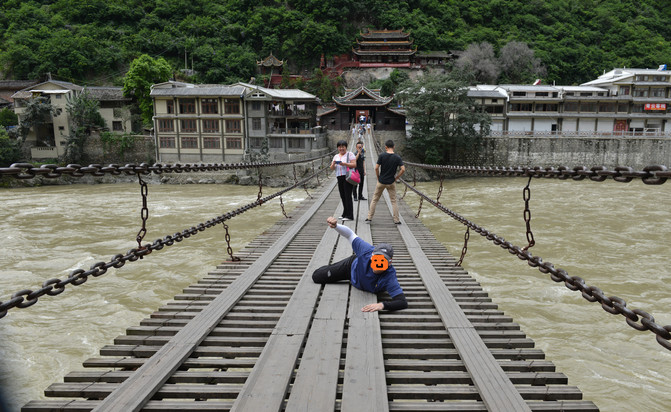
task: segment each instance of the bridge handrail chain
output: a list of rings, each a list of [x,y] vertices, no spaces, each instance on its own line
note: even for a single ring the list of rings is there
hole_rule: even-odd
[[[655,334],[657,342],[667,350],[671,350],[671,325],[662,326],[656,323],[653,316],[641,310],[627,308],[625,301],[617,296],[606,296],[597,286],[590,286],[581,278],[577,276],[570,276],[564,269],[556,268],[550,261],[545,261],[539,256],[534,256],[527,250],[512,244],[499,236],[481,227],[430,198],[404,180],[400,179],[403,184],[423,199],[454,219],[465,225],[522,260],[526,260],[529,266],[538,268],[540,272],[550,274],[550,278],[556,282],[563,282],[568,289],[575,291],[580,291],[583,297],[590,302],[599,302],[605,311],[612,314],[620,314],[624,316],[628,325],[637,330],[642,331],[648,330]]]
[[[152,174],[192,172],[219,171],[272,167],[312,162],[330,156],[336,152],[331,152],[324,155],[300,160],[276,162],[258,162],[215,164],[210,163],[206,164],[182,164],[178,163],[172,164],[155,163],[151,165],[147,163],[135,164],[127,164],[123,166],[116,164],[110,164],[106,166],[99,164],[91,164],[87,166],[76,164],[69,164],[65,166],[60,166],[53,164],[48,164],[37,167],[31,163],[15,163],[7,167],[0,168],[0,177],[5,176],[17,179],[29,179],[39,176],[47,178],[58,178],[64,175],[76,177],[81,177],[88,174],[93,176],[116,175],[122,174],[133,175],[140,173],[147,175]]]
[[[130,249],[125,255],[117,254],[108,262],[98,262],[92,265],[89,270],[77,269],[71,272],[65,280],[54,278],[45,281],[40,289],[36,290],[24,289],[13,294],[9,300],[0,302],[0,319],[4,317],[11,308],[24,308],[34,305],[40,297],[47,295],[54,296],[62,293],[67,285],[71,284],[77,286],[86,282],[89,276],[97,277],[103,275],[109,267],[120,268],[128,261],[134,262],[155,250],[160,250],[164,248],[207,229],[263,204],[289,191],[307,183],[319,174],[329,170],[329,168],[323,168],[291,186],[234,210],[221,215],[192,227],[157,240],[152,243],[147,243],[137,248]]]
[[[627,166],[618,166],[611,170],[603,166],[597,166],[590,168],[583,166],[577,166],[571,169],[565,166],[553,167],[519,167],[494,167],[472,166],[437,165],[417,163],[405,161],[404,165],[425,169],[467,175],[482,175],[516,177],[556,178],[562,180],[572,179],[577,181],[588,178],[593,181],[602,182],[610,178],[618,182],[627,183],[635,179],[641,179],[644,184],[653,185],[659,185],[665,183],[671,176],[671,171],[665,165],[650,165],[639,171]]]

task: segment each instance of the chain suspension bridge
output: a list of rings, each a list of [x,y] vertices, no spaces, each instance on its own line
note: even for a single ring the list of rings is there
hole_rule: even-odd
[[[455,259],[415,217],[419,215],[400,202],[402,225],[392,223],[390,199],[386,193],[371,225],[364,222],[368,212],[368,202],[355,202],[355,220],[344,223],[369,243],[388,242],[395,248],[394,265],[410,307],[398,312],[360,312],[364,305],[390,299],[386,294],[376,295],[358,290],[347,283],[316,285],[310,276],[316,268],[351,255],[351,247],[324,223],[327,217],[343,213],[334,178],[328,179],[322,158],[302,160],[311,163],[313,171],[299,181],[294,169],[294,186],[263,197],[262,172],[265,167],[300,163],[296,162],[220,165],[113,165],[67,166],[19,164],[0,169],[0,176],[23,178],[118,174],[138,175],[142,196],[141,228],[136,237],[138,247],[92,266],[89,270],[75,270],[65,279],[49,279],[37,290],[20,290],[0,303],[0,318],[38,303],[39,298],[52,298],[107,271],[141,259],[218,224],[272,200],[293,189],[307,190],[306,183],[321,176],[320,184],[298,208],[235,255],[228,244],[229,259],[135,326],[100,350],[100,356],[84,361],[84,371],[73,371],[44,391],[48,399],[30,401],[22,411],[115,411],[148,410],[198,411],[209,410],[266,411],[288,410],[397,411],[597,411],[597,407],[566,379],[509,317],[499,310],[479,284],[460,266],[467,253],[471,229],[590,301],[600,304],[606,312],[622,316],[631,328],[651,332],[662,347],[671,350],[671,325],[659,326],[653,316],[642,310],[629,308],[623,299],[610,295],[531,253],[534,244],[528,183],[524,190],[527,245],[517,246],[455,213],[440,203],[442,185],[435,200],[415,188],[415,184],[403,181],[406,196],[409,191],[466,226],[462,255]],[[148,214],[147,187],[142,175],[244,169],[258,169],[260,186],[257,201],[149,244],[144,242]],[[663,184],[671,175],[665,166],[651,166],[639,172],[630,168],[497,168],[432,166],[405,162],[407,167],[431,169],[442,177],[448,174],[485,175],[581,180],[630,182],[636,178],[646,184]],[[368,170],[372,170],[377,148],[369,142]],[[367,193],[371,196],[376,182],[371,178],[365,179]]]

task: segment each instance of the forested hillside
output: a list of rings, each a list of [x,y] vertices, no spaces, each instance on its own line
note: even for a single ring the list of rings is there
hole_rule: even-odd
[[[47,72],[59,79],[85,84],[119,83],[131,61],[142,53],[164,57],[177,70],[187,64],[198,72],[195,82],[226,83],[248,79],[255,74],[257,61],[270,53],[287,60],[295,71],[310,70],[317,64],[322,53],[327,56],[350,52],[360,28],[406,29],[421,51],[464,50],[470,43],[488,41],[497,50],[511,40],[526,42],[547,69],[546,83],[575,84],[593,79],[605,70],[623,66],[656,68],[659,64],[671,63],[671,2],[660,0],[324,0],[4,0],[0,4],[0,78],[17,79],[43,78]]]

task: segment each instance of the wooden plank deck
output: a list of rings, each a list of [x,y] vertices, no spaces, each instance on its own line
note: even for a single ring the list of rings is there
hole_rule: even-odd
[[[436,240],[401,201],[402,225],[393,225],[389,205],[379,204],[372,224],[364,224],[369,202],[356,202],[357,220],[348,223],[365,241],[392,243],[395,252],[393,262],[410,308],[397,312],[362,313],[361,307],[390,297],[362,292],[345,284],[315,285],[310,276],[316,267],[352,254],[349,244],[326,226],[325,219],[342,211],[333,178],[294,211],[292,219],[282,220],[239,252],[243,262],[225,262],[140,323],[100,350],[100,356],[84,361],[85,371],[72,372],[45,390],[46,400],[30,401],[23,411],[143,410],[148,411],[276,411],[280,410],[299,411],[430,411],[597,411],[593,402],[582,400],[580,389],[570,385],[509,317],[501,312],[477,283]],[[369,156],[367,184],[370,202],[374,181],[372,144],[368,144]]]

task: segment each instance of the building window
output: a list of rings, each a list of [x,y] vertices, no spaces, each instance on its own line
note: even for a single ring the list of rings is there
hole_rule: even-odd
[[[647,97],[648,95],[648,89],[635,89],[633,92],[633,96],[636,97]]]
[[[491,106],[485,106],[485,112],[492,114],[502,114],[503,112],[503,106],[499,105],[495,105]]]
[[[635,79],[637,80],[635,81],[647,81],[649,80],[649,76],[645,75],[637,75]]]
[[[628,86],[620,86],[620,94],[626,96],[630,94],[630,87]]]
[[[211,98],[207,98],[209,99],[202,99],[201,102],[202,113],[205,114],[218,114],[218,103],[217,99]]]
[[[166,103],[167,113],[170,114],[174,114],[174,101],[172,100],[167,100]]]
[[[536,111],[541,112],[555,112],[559,109],[557,104],[545,104],[537,103],[536,106]]]
[[[112,124],[112,130],[115,131],[123,131],[123,123],[120,121],[113,121]]]
[[[548,92],[536,92],[535,95],[537,97],[548,97]]]
[[[526,96],[526,92],[516,91],[517,92],[513,92],[513,96],[519,97]]]
[[[593,95],[593,93],[591,92],[581,92],[579,95],[582,97],[592,97]]]
[[[171,136],[161,136],[159,139],[159,147],[162,148],[174,148],[176,147],[175,142],[175,137]]]
[[[626,113],[629,111],[629,107],[628,103],[618,103],[618,109],[617,109],[619,113]]]
[[[643,113],[644,111],[644,105],[642,104],[635,104],[633,105],[632,106],[632,113]]]
[[[599,112],[615,112],[615,104],[613,103],[599,103],[598,110],[599,108]]]
[[[197,149],[198,147],[198,142],[197,137],[193,136],[182,136],[181,139],[181,147],[187,149]]]
[[[159,132],[174,132],[174,125],[173,120],[169,119],[159,119],[158,122],[158,126]]]
[[[530,103],[512,103],[511,106],[511,111],[520,111],[531,112],[532,110],[532,104]]]
[[[226,132],[229,133],[240,133],[241,131],[241,124],[240,120],[226,120]]]
[[[179,103],[180,113],[183,114],[192,114],[196,113],[195,99],[179,99]]]
[[[184,119],[180,120],[180,130],[183,132],[189,133],[193,133],[197,131],[196,124],[196,120],[194,119]]]
[[[579,104],[576,102],[568,102],[564,104],[564,111],[567,112],[578,112],[579,108]]]
[[[225,113],[228,114],[238,114],[240,113],[240,109],[239,100],[237,99],[225,99],[224,103],[225,109]]]
[[[651,97],[665,97],[665,89],[663,88],[655,88],[651,89]]]
[[[589,102],[585,103],[581,103],[580,106],[580,112],[596,112],[597,107],[596,103],[592,102]]]
[[[498,103],[498,99],[491,99],[491,103]]]
[[[219,131],[219,120],[215,119],[204,119],[206,120],[202,120],[202,124],[203,132],[206,133],[218,133]]]
[[[252,121],[252,129],[255,130],[261,130],[261,118],[253,118]]]
[[[262,107],[261,102],[257,101],[253,101],[252,104],[252,110],[257,111],[263,110],[262,109]]]
[[[281,138],[271,138],[269,139],[270,147],[273,148],[282,148],[283,146],[283,139]]]
[[[60,126],[59,125],[58,130],[62,132],[62,130],[63,132],[65,128],[64,127],[64,126]]]
[[[306,145],[305,144],[305,139],[301,138],[299,139],[292,138],[288,139],[288,147],[291,149],[304,149]]]
[[[262,148],[263,142],[263,138],[257,138],[250,138],[250,148],[258,149]]]
[[[239,138],[232,138],[228,137],[230,138],[226,138],[226,148],[229,149],[242,149],[242,139],[238,137]]]
[[[206,149],[220,149],[221,147],[221,141],[219,137],[203,137],[203,148]]]

